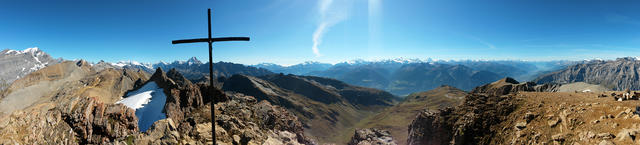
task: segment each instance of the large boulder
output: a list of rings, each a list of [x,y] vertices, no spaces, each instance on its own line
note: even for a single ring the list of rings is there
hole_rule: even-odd
[[[273,105],[266,101],[257,102],[255,98],[251,96],[245,96],[241,94],[229,94],[233,100],[219,103],[215,106],[215,112],[216,118],[215,122],[216,134],[216,142],[219,144],[249,144],[253,143],[257,144],[268,143],[272,143],[280,141],[286,141],[277,144],[284,144],[288,143],[297,144],[315,144],[315,142],[308,138],[304,133],[302,123],[298,121],[298,118],[283,108]]]
[[[429,110],[419,114],[413,122],[409,126],[409,137],[407,141],[409,145],[419,145],[426,144],[430,145],[443,144],[492,144],[492,135],[500,132],[502,128],[498,128],[494,127],[506,119],[508,115],[514,111],[517,106],[516,100],[512,96],[506,95],[497,96],[492,94],[502,94],[497,91],[489,94],[470,94],[466,96],[463,104],[455,108],[440,109],[439,111],[435,112]]]
[[[396,145],[396,143],[391,136],[389,132],[389,131],[377,129],[376,128],[373,128],[369,129],[360,129],[356,130],[354,135],[348,145]]]
[[[61,112],[62,119],[73,129],[79,139],[79,143],[84,144],[97,144],[112,141],[119,138],[123,138],[127,136],[138,132],[137,119],[135,115],[135,110],[129,108],[120,104],[104,104],[94,98],[80,97],[63,103],[55,109]]]

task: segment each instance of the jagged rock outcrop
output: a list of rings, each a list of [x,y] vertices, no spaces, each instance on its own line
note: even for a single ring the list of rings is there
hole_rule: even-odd
[[[407,140],[407,144],[412,145],[441,145],[448,144],[451,140],[451,136],[453,131],[452,124],[447,122],[451,117],[452,108],[447,108],[442,110],[436,111],[430,111],[428,110],[418,114],[415,120],[408,126],[409,130],[409,135]]]
[[[463,104],[454,108],[450,108],[440,109],[436,111],[428,110],[417,115],[415,120],[409,126],[409,137],[406,142],[411,145],[416,145],[431,144],[435,145],[440,144],[490,144],[495,134],[501,131],[502,128],[497,127],[498,124],[507,119],[508,115],[518,106],[518,101],[508,94],[519,91],[529,91],[533,90],[533,85],[527,83],[521,84],[511,78],[507,78],[484,86],[478,87],[471,93],[466,96]]]
[[[562,85],[563,84],[553,83],[544,83],[546,84],[542,84],[534,86],[534,90],[537,92],[558,92],[560,88]]]
[[[216,141],[220,144],[260,144],[264,143],[269,144],[315,144],[312,140],[305,136],[302,125],[295,116],[283,108],[271,105],[268,101],[257,102],[256,98],[249,96],[245,96],[241,94],[229,94],[232,98],[230,101],[218,103],[215,109],[216,121],[215,119],[216,135]]]
[[[507,77],[492,83],[477,87],[472,90],[471,93],[481,93],[498,96],[516,92],[521,91],[536,91],[533,87],[537,85],[536,84],[532,82],[519,83],[519,82],[512,78]]]
[[[134,144],[199,144],[204,144],[204,142],[200,142],[196,143],[195,141],[191,140],[181,140],[181,134],[179,133],[176,125],[171,118],[166,118],[168,119],[159,120],[154,123],[151,128],[144,133],[138,134],[132,137],[134,138],[128,141]],[[211,132],[209,128],[209,139]],[[183,136],[186,137],[188,136]]]
[[[563,84],[577,82],[583,82],[591,84],[597,84],[611,89],[620,91],[625,89],[640,90],[640,76],[638,75],[640,71],[640,62],[635,58],[625,57],[627,58],[619,58],[615,60],[604,61],[600,60],[586,61],[585,62],[569,66],[562,70],[543,75],[537,78],[534,82],[541,83],[548,83],[550,82]]]
[[[83,97],[78,97],[73,99],[55,103],[45,103],[23,110],[16,111],[0,120],[0,143],[5,144],[9,143],[14,144],[102,144],[109,143],[123,139],[138,132],[137,119],[134,114],[134,110],[130,109],[123,105],[117,104],[105,104],[95,98]]]
[[[81,97],[83,98],[75,98],[66,102],[61,103],[56,107],[54,111],[60,111],[62,119],[72,128],[78,138],[79,144],[95,144],[112,142],[116,139],[121,139],[138,131],[137,117],[135,115],[135,110],[126,107],[126,106],[119,104],[105,104],[93,98]]]
[[[355,133],[348,145],[397,145],[390,134],[389,131],[377,129],[375,128],[371,128],[369,129],[356,129]]]

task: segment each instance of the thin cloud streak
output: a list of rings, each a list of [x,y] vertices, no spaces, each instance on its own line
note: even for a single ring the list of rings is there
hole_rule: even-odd
[[[350,2],[346,1],[339,1],[344,3],[335,4],[333,0],[320,0],[318,6],[320,17],[320,22],[313,34],[312,37],[313,44],[312,49],[313,53],[318,57],[322,56],[318,46],[322,43],[323,35],[327,32],[329,28],[338,23],[347,19],[350,6]]]

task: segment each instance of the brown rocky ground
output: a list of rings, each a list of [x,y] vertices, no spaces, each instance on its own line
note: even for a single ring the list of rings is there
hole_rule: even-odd
[[[617,144],[636,144],[640,143],[639,139],[635,139],[640,131],[640,116],[632,114],[640,103],[638,100],[616,101],[611,97],[597,97],[600,93],[568,93],[558,92],[554,93],[548,92],[521,92],[513,96],[517,100],[523,104],[507,117],[511,119],[499,124],[505,129],[494,136],[494,143],[505,144],[549,144],[553,143],[558,144],[597,144],[603,142],[611,142]]]
[[[473,90],[471,94],[467,95],[463,104],[458,107],[426,111],[419,114],[409,127],[409,137],[407,141],[410,144],[430,145],[441,144],[585,144],[636,144],[640,143],[637,138],[640,127],[640,116],[633,113],[640,102],[637,100],[615,101],[613,97],[600,97],[604,94],[616,93],[621,94],[622,92],[587,93],[577,92],[538,92],[531,83],[520,83],[507,79],[482,86]]]

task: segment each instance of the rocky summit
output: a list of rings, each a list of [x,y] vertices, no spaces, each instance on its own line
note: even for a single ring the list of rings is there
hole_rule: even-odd
[[[51,96],[41,96],[40,101],[35,101],[13,110],[8,110],[0,120],[0,143],[5,144],[212,144],[214,140],[211,128],[216,127],[216,143],[223,144],[314,144],[316,143],[306,135],[302,124],[295,115],[280,107],[272,105],[266,101],[257,101],[254,97],[236,93],[224,93],[216,88],[203,84],[194,84],[173,69],[166,73],[160,68],[150,77],[146,77],[145,73],[137,74],[130,70],[109,68],[98,71],[84,61],[69,61],[45,68],[24,78],[32,81],[17,80],[10,89],[9,94],[18,92],[22,89],[39,90]],[[139,90],[146,84],[152,82],[156,84],[167,94],[166,102],[162,102],[166,118],[154,121],[150,128],[144,132],[140,131],[139,120],[144,116],[138,116],[138,110],[115,102],[127,92]],[[31,88],[27,86],[46,84],[50,87],[62,87],[55,85],[64,84],[64,89],[43,90],[39,87]],[[218,104],[214,107],[216,117],[215,125],[212,124],[211,107],[211,100]],[[203,99],[203,96],[214,96],[215,99]],[[52,70],[67,70],[61,72]],[[2,101],[8,101],[6,96]],[[88,92],[92,88],[97,89]],[[27,87],[16,87],[20,85]],[[127,81],[122,81],[125,77]]]

